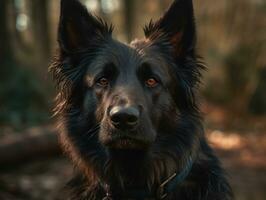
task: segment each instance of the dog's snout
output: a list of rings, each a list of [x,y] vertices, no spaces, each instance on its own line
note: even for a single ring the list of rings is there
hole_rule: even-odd
[[[117,128],[122,129],[131,129],[135,127],[138,123],[140,115],[140,111],[136,108],[132,106],[130,107],[114,106],[110,111],[110,113],[109,113],[112,124]]]

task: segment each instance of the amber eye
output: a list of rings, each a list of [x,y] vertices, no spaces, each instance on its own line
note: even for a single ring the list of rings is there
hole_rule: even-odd
[[[148,87],[153,87],[157,86],[158,82],[155,78],[150,78],[146,80],[145,83]]]
[[[108,86],[109,82],[107,78],[105,77],[101,77],[103,78],[100,78],[97,82],[98,85],[104,87]]]

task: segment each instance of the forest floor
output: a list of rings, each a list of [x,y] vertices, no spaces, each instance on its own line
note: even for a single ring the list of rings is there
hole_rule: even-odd
[[[214,112],[213,110],[206,120],[207,127],[207,137],[211,145],[215,150],[227,172],[231,184],[235,194],[236,200],[265,200],[266,198],[266,137],[266,120],[256,119],[251,119],[244,121],[236,121],[234,125],[222,126],[218,126],[221,124],[226,124],[225,115],[220,112]],[[70,162],[62,156],[48,159],[44,159],[8,169],[0,172],[0,200],[55,200],[60,191],[70,178],[73,172],[72,166]]]

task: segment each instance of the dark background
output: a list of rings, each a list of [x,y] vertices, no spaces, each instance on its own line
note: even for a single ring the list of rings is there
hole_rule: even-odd
[[[266,196],[266,158],[266,65],[266,0],[199,0],[194,2],[198,33],[198,52],[204,58],[208,68],[204,75],[204,80],[202,86],[202,109],[206,116],[206,130],[208,138],[220,157],[227,171],[238,200],[264,200]],[[59,14],[59,0],[0,0],[0,199],[7,200],[29,200],[34,199],[39,200],[52,199],[71,176],[72,170],[71,164],[62,156],[57,144],[55,131],[51,114],[55,89],[47,70],[57,46],[56,41],[56,33]],[[143,37],[142,27],[152,18],[157,19],[173,0],[83,0],[89,10],[115,25],[115,37],[123,42],[127,42],[137,37]]]

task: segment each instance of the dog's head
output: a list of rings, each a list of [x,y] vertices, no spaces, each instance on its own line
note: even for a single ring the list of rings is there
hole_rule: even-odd
[[[59,88],[56,111],[61,117],[60,123],[63,124],[64,140],[68,140],[67,149],[73,153],[78,154],[85,160],[94,155],[114,150],[141,150],[148,151],[154,148],[158,150],[159,146],[178,148],[184,147],[193,143],[191,134],[196,131],[192,124],[191,119],[197,115],[197,107],[194,96],[194,91],[199,81],[201,67],[197,62],[195,51],[196,38],[192,0],[175,0],[166,13],[157,22],[151,22],[144,28],[145,38],[141,40],[135,40],[128,45],[115,40],[112,36],[112,27],[108,27],[102,20],[91,15],[83,5],[77,0],[62,0],[58,39],[59,45],[59,54],[51,68]],[[188,128],[193,132],[188,134]],[[178,147],[177,139],[181,143]],[[185,137],[189,138],[187,143]]]

